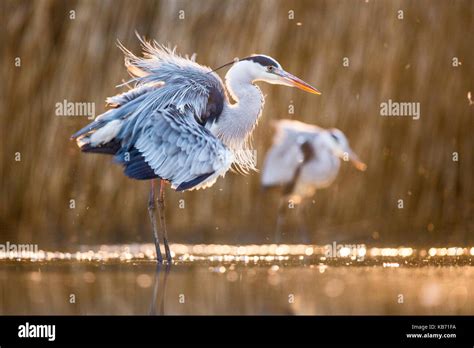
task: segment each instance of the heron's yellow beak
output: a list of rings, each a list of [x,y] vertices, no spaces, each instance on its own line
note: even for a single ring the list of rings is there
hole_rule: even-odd
[[[349,154],[349,159],[356,169],[361,170],[359,171],[364,171],[367,169],[367,165],[359,159],[359,158],[352,150]]]
[[[295,76],[283,70],[279,69],[275,69],[274,73],[279,76],[286,82],[291,86],[296,87],[300,89],[313,94],[320,95],[322,94],[319,90],[302,80]]]

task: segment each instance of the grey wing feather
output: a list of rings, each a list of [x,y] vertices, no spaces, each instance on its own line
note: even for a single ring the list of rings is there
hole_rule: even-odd
[[[163,86],[163,83],[156,83],[154,84],[145,84],[132,89],[126,92],[110,97],[106,98],[106,104],[114,108],[120,107],[145,94],[152,91],[152,90]]]
[[[178,112],[173,113],[169,110],[155,111],[142,125],[140,133],[133,146],[140,151],[147,163],[159,177],[170,181],[173,188],[177,189],[183,184],[191,182],[198,178],[204,178],[201,184],[193,188],[199,188],[203,185],[210,185],[218,176],[222,175],[229,169],[232,162],[232,153],[216,138],[205,128],[190,120],[190,116],[184,115]]]
[[[190,111],[199,123],[204,124],[209,117],[217,117],[222,111],[224,102],[227,98],[223,84],[218,75],[209,68],[201,65],[189,59],[180,56],[174,51],[155,42],[149,43],[140,38],[144,52],[144,58],[138,57],[120,45],[125,55],[125,63],[129,72],[133,77],[128,83],[136,83],[137,87],[157,85],[164,82],[163,88],[159,88],[159,98],[154,101],[153,106],[157,109],[171,105],[181,112]]]
[[[121,45],[119,46],[125,54],[125,64],[132,78],[124,84],[135,84],[134,88],[124,93],[107,98],[106,102],[114,108],[97,117],[95,121],[75,133],[71,138],[75,139],[97,130],[113,120],[136,118],[142,119],[144,113],[150,113],[155,110],[172,107],[181,112],[190,112],[198,123],[202,124],[217,119],[222,111],[224,103],[227,99],[224,87],[220,77],[209,68],[198,64],[192,60],[181,57],[172,50],[155,43],[149,43],[141,40],[144,51],[144,58],[138,57]]]

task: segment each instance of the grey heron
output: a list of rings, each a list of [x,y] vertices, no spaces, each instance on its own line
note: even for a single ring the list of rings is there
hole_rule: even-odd
[[[219,176],[223,176],[233,166],[243,172],[255,171],[255,162],[250,141],[252,132],[261,114],[265,98],[255,83],[259,81],[299,88],[310,93],[321,94],[317,89],[282,69],[281,65],[274,59],[265,55],[253,55],[232,61],[214,70],[196,63],[194,57],[182,57],[173,50],[154,42],[147,42],[139,36],[143,49],[143,57],[136,56],[123,46],[119,45],[125,56],[125,64],[132,78],[126,83],[133,86],[129,91],[105,99],[111,108],[72,136],[83,152],[98,153],[113,155],[116,162],[123,165],[125,175],[136,180],[151,180],[151,188],[148,200],[148,209],[152,227],[158,262],[163,263],[155,214],[155,180],[160,182],[158,202],[160,224],[167,262],[172,262],[166,230],[164,192],[166,183],[170,183],[173,190],[181,191],[207,188],[213,185]],[[226,75],[224,83],[214,71],[227,66],[231,66]]]
[[[279,243],[281,236],[281,227],[288,202],[298,206],[303,200],[313,197],[317,189],[328,187],[333,183],[339,171],[341,159],[352,162],[357,169],[365,172],[366,166],[351,148],[347,139],[343,132],[336,128],[324,129],[314,125],[292,120],[282,120],[275,122],[276,130],[272,146],[265,157],[261,179],[261,183],[264,188],[273,187],[281,188],[282,195],[279,204],[275,240]]]

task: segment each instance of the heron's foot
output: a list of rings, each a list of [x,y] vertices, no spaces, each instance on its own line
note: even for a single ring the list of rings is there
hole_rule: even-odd
[[[310,244],[310,240],[308,230],[306,226],[302,227],[299,232],[300,236],[300,239],[303,244]]]
[[[277,244],[281,244],[282,240],[283,233],[279,230],[277,230],[274,237],[274,243]]]
[[[301,244],[309,245],[312,244],[308,236],[305,235],[301,237]]]
[[[159,245],[155,245],[156,252],[156,256],[158,263],[162,264],[163,262],[163,258],[160,247]]]

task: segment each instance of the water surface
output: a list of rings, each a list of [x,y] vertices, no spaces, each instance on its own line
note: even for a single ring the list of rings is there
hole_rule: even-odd
[[[4,258],[0,262],[0,314],[165,314],[310,314],[315,315],[354,314],[474,314],[474,266],[470,248],[431,248],[424,251],[406,248],[367,248],[363,257],[357,255],[333,258],[325,257],[318,246],[267,246],[233,246],[171,246],[175,252],[175,262],[171,265],[158,266],[152,259],[153,249],[150,245],[104,246],[94,248],[84,247],[81,252],[73,253],[44,252],[40,255],[21,258]],[[266,253],[261,255],[251,254],[257,251]]]

